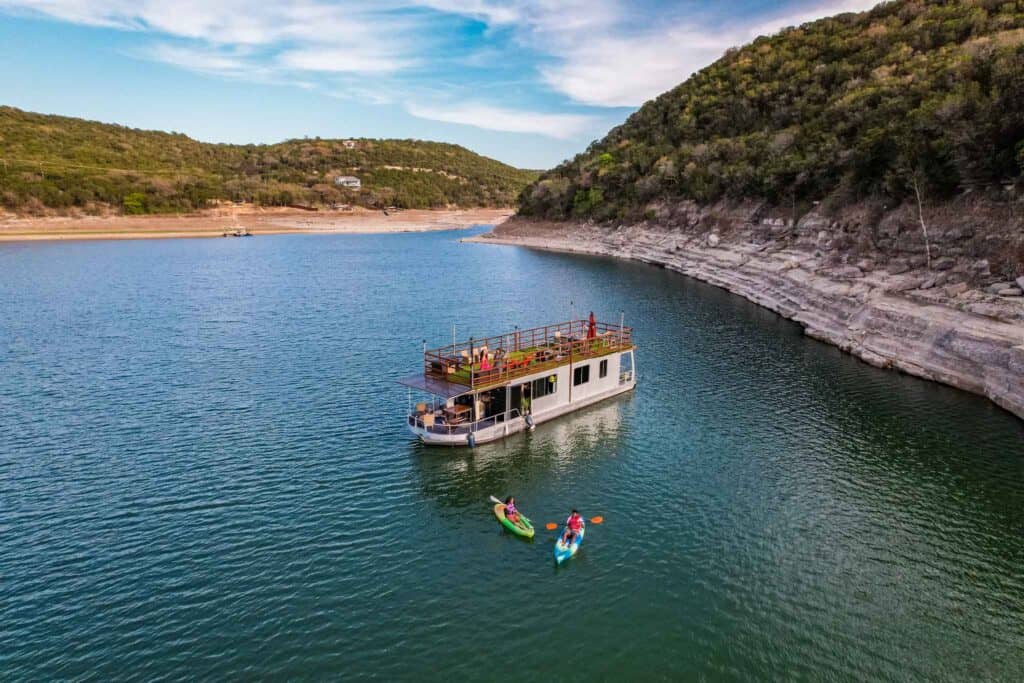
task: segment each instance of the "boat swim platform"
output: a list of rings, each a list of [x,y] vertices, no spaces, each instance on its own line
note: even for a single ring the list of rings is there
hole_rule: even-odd
[[[592,327],[588,320],[572,320],[564,322],[526,329],[480,339],[473,338],[444,347],[424,351],[424,374],[400,380],[400,384],[449,398],[472,391],[477,391],[510,383],[517,379],[577,362],[634,349],[632,328],[619,324],[595,322]]]

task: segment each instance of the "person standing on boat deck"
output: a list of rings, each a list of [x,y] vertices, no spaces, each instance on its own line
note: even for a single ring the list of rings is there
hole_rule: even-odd
[[[595,316],[592,310],[589,315],[587,335],[587,339],[593,339],[596,337],[597,329]]]

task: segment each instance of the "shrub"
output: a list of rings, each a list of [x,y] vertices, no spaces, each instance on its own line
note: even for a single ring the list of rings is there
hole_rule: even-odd
[[[125,196],[122,201],[123,212],[128,215],[138,215],[147,213],[147,203],[146,196],[139,192],[132,192]]]

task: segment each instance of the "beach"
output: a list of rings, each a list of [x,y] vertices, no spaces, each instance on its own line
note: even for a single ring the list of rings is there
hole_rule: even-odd
[[[383,211],[358,208],[342,211],[329,210],[313,211],[290,208],[260,208],[249,206],[234,206],[187,214],[131,216],[118,215],[70,217],[66,216],[30,217],[0,214],[0,241],[132,239],[222,237],[227,233],[244,230],[256,235],[266,234],[311,233],[341,234],[418,232],[464,228],[475,225],[501,223],[514,212],[510,209],[451,209]]]

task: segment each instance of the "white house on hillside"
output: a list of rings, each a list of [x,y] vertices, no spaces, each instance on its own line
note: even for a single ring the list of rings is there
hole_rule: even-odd
[[[335,184],[338,186],[355,189],[361,188],[361,182],[359,178],[354,176],[337,176],[334,180]]]

